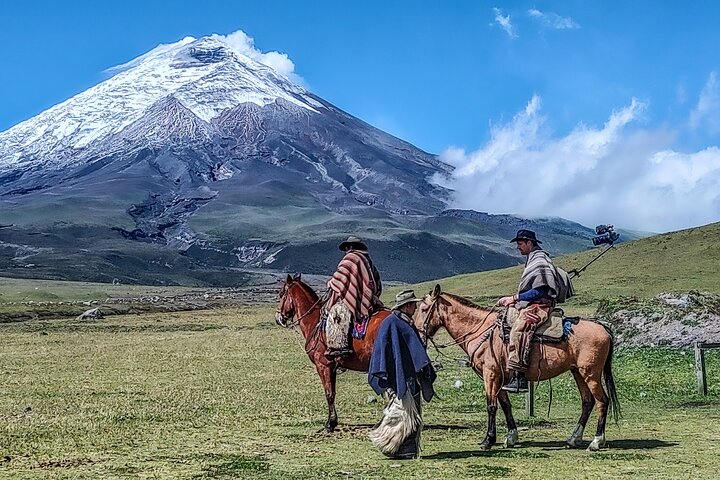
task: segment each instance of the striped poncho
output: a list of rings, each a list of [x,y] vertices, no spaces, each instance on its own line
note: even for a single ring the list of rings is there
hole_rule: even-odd
[[[522,293],[532,289],[547,287],[549,288],[549,296],[560,304],[574,294],[572,286],[567,272],[555,266],[547,253],[539,247],[528,254],[527,262],[519,283],[518,292]]]
[[[331,294],[327,305],[332,306],[341,300],[353,314],[355,322],[365,322],[377,305],[381,305],[379,298],[382,291],[379,273],[373,265],[367,253],[355,249],[347,252],[339,264],[336,271],[327,284]]]

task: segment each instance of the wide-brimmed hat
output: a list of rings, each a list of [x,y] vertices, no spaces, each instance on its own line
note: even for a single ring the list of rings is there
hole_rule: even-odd
[[[357,250],[362,250],[367,251],[368,249],[367,245],[358,237],[351,235],[344,241],[338,246],[341,251],[345,251],[351,247]]]
[[[397,309],[406,304],[411,303],[415,303],[423,301],[415,297],[414,290],[404,290],[396,295],[395,300],[395,304],[392,308],[392,310]]]
[[[534,231],[523,229],[519,229],[515,237],[509,242],[516,242],[519,240],[529,240],[541,245],[542,242],[536,238],[536,235]]]

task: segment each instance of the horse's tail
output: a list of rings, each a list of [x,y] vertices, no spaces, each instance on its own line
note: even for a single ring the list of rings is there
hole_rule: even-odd
[[[610,345],[608,354],[603,368],[603,372],[605,387],[608,397],[608,412],[612,417],[616,425],[622,415],[614,378],[612,371],[612,361],[614,349],[614,337],[609,327],[605,325],[603,325],[610,336]]]

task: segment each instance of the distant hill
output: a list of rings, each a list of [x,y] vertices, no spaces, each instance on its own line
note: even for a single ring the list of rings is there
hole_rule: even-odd
[[[617,245],[591,266],[578,278],[574,280],[576,296],[567,304],[571,307],[593,307],[603,299],[621,296],[647,298],[666,292],[684,292],[695,290],[720,293],[720,223],[714,223],[706,226],[657,235]],[[515,292],[522,267],[517,267],[460,275],[414,285],[417,293],[426,293],[437,283],[441,284],[443,290],[468,297],[482,303],[494,302],[498,297]],[[555,259],[556,264],[568,270],[582,267],[602,251],[599,247],[583,252],[561,256]],[[548,248],[549,253],[554,254],[552,248]]]

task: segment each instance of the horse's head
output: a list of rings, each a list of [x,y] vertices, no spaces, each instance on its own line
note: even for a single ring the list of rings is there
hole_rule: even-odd
[[[296,307],[294,299],[291,293],[291,289],[293,285],[300,281],[301,276],[299,274],[293,277],[289,273],[281,288],[279,294],[279,300],[278,307],[276,310],[275,319],[277,324],[284,327],[290,327],[294,326],[293,319],[296,313]]]
[[[423,297],[422,301],[418,303],[418,308],[413,318],[414,325],[420,334],[424,344],[435,335],[437,331],[443,324],[441,314],[442,303],[441,294],[441,288],[438,283],[432,291]]]

